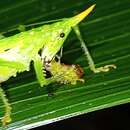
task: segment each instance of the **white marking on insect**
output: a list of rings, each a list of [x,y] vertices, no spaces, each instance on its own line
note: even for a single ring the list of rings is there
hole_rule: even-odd
[[[17,48],[14,48],[2,53],[0,53],[0,58],[5,59],[9,61],[16,61],[18,56],[19,47],[15,47]]]
[[[0,77],[0,83],[5,81],[9,78],[6,77]]]
[[[0,53],[0,58],[7,61],[20,61],[21,62],[22,61],[24,63],[23,61],[27,61],[28,60],[26,56],[22,56],[19,52],[20,50],[19,46],[14,48],[9,50],[2,53]]]

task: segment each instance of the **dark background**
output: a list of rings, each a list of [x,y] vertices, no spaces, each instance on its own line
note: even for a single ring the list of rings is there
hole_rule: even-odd
[[[130,104],[123,104],[125,105],[121,105],[114,107],[93,112],[79,116],[72,118],[61,121],[44,126],[38,128],[32,129],[35,130],[43,129],[46,130],[61,130],[65,129],[72,130],[130,130]]]
[[[114,105],[113,103],[117,103],[125,100],[130,99],[130,25],[130,0],[68,0],[56,0],[58,1],[50,0],[0,0],[0,32],[6,32],[12,29],[16,29],[20,25],[27,25],[34,23],[67,17],[71,17],[75,14],[77,14],[90,6],[94,3],[98,4],[95,9],[88,18],[81,23],[80,27],[83,37],[87,44],[97,66],[104,65],[108,63],[112,64],[113,63],[119,67],[115,70],[113,70],[108,73],[104,73],[91,76],[92,72],[86,67],[87,63],[84,55],[82,51],[78,40],[75,35],[69,35],[68,40],[64,45],[64,63],[68,64],[78,64],[85,68],[86,87],[82,88],[80,84],[74,86],[75,90],[70,86],[62,86],[61,88],[57,88],[61,85],[54,84],[54,87],[56,87],[57,91],[56,93],[64,91],[63,96],[62,93],[57,94],[53,99],[46,97],[46,91],[37,84],[32,84],[36,80],[35,76],[32,71],[18,75],[14,78],[3,85],[13,108],[12,113],[13,122],[9,125],[9,129],[14,129],[14,127],[20,128],[19,123],[24,127],[29,119],[38,116],[42,114],[50,112],[56,110],[60,108],[64,108],[64,115],[70,113],[77,111],[81,112],[89,108],[98,106],[107,105],[106,107]],[[44,126],[36,129],[60,130],[64,129],[93,130],[120,130],[118,129],[124,130],[129,129],[129,105],[123,105],[119,106],[94,112],[55,123]],[[92,103],[93,106],[89,105],[76,107],[70,110],[65,108],[74,104],[83,103],[81,102]],[[45,120],[44,115],[41,120],[39,117],[36,122]],[[0,109],[0,116],[2,116],[4,111]],[[61,117],[61,113],[56,113],[57,117]],[[29,123],[35,123],[33,120]],[[79,51],[71,51],[77,49]],[[64,99],[61,101],[62,97]],[[65,52],[69,51],[69,53]]]

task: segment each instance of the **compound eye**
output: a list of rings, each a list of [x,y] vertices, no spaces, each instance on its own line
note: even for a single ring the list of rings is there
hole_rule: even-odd
[[[60,37],[62,38],[65,37],[65,33],[61,32],[63,33],[60,33]]]

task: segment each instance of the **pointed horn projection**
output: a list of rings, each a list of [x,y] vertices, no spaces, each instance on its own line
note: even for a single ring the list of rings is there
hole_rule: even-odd
[[[95,8],[96,4],[93,5],[84,11],[77,15],[71,18],[70,17],[70,22],[71,26],[74,26],[81,22],[82,20],[90,14],[90,11],[91,13],[94,8]]]

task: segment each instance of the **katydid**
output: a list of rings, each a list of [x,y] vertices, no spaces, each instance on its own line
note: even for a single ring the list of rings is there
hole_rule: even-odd
[[[82,38],[78,27],[75,27],[94,9],[95,5],[93,5],[87,9],[79,14],[73,17],[64,19],[53,23],[51,24],[47,24],[33,29],[16,34],[16,35],[1,39],[0,42],[0,83],[1,83],[7,80],[11,77],[15,77],[17,73],[18,73],[31,70],[30,69],[30,64],[32,60],[36,74],[36,76],[41,87],[47,85],[52,82],[56,79],[52,77],[56,77],[55,74],[53,76],[49,78],[45,78],[46,74],[43,72],[43,68],[47,68],[45,67],[52,62],[55,57],[58,51],[62,48],[63,44],[70,32],[74,29],[84,51],[87,57],[89,63],[90,69],[96,73],[101,72],[105,72],[109,71],[109,68],[117,68],[113,65],[107,65],[103,67],[97,68],[96,69],[92,58]],[[5,108],[5,114],[2,118],[2,124],[5,125],[10,122],[11,122],[11,107],[2,88],[0,88],[0,95],[4,104]],[[62,72],[64,68],[65,67],[60,66],[60,63],[58,67],[62,67]],[[41,49],[41,54],[39,54],[39,53]]]

